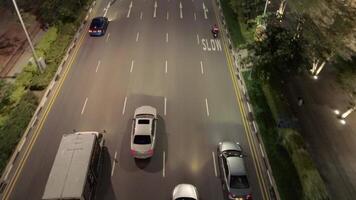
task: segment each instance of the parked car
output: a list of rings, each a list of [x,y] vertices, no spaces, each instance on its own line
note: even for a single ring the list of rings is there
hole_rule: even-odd
[[[135,110],[134,116],[132,124],[131,143],[131,155],[136,158],[143,159],[148,158],[153,156],[154,149],[156,137],[157,117],[157,112],[155,108],[150,106],[141,106]]]
[[[172,196],[173,196],[172,199],[175,200],[198,200],[198,193],[196,187],[190,184],[179,184],[174,188]]]
[[[222,183],[228,199],[235,199],[252,200],[251,190],[248,179],[247,173],[244,162],[244,157],[241,146],[237,143],[228,141],[219,143],[218,148],[218,157],[220,173]]]
[[[101,36],[105,34],[109,23],[108,18],[104,17],[97,17],[92,19],[89,29],[89,31],[88,31],[90,36]]]

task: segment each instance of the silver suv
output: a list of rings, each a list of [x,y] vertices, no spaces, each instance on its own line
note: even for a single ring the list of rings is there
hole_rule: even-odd
[[[132,124],[131,143],[131,155],[136,158],[144,159],[147,158],[152,157],[154,150],[156,134],[157,118],[157,112],[155,108],[150,106],[141,106],[135,110],[134,116]]]
[[[248,179],[243,157],[242,149],[238,143],[228,141],[220,142],[218,146],[218,157],[219,165],[221,180],[223,185],[223,189],[225,189],[227,193],[228,199],[237,199],[252,200],[251,190]]]

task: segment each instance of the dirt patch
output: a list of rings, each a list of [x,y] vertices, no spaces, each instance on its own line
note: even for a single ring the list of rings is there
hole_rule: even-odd
[[[25,34],[18,19],[16,14],[12,12],[8,9],[0,8],[0,27],[2,27],[0,30],[0,77],[6,76],[21,55],[27,47],[28,45]],[[40,25],[35,19],[35,17],[29,14],[25,13],[23,15],[23,20],[24,20],[30,36],[32,39],[37,34],[40,29]]]

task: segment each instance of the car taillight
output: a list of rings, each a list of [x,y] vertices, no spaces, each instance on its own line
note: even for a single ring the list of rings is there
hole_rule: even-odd
[[[229,199],[235,199],[236,197],[236,195],[232,193],[229,193]]]
[[[89,30],[89,33],[93,32],[91,31],[93,30]]]
[[[99,33],[103,32],[101,31],[103,30],[98,30]]]
[[[136,151],[131,149],[130,153],[131,153],[132,156],[136,155]]]
[[[246,196],[246,200],[252,200],[252,196],[253,195],[249,194]]]
[[[148,154],[152,156],[154,151],[152,150],[154,149],[150,149],[149,151],[148,149]]]

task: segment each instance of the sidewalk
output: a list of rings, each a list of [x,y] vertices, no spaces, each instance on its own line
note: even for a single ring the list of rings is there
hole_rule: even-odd
[[[327,186],[331,199],[348,200],[353,200],[356,196],[356,158],[355,154],[356,150],[356,112],[352,113],[347,119],[346,125],[342,125],[337,119],[334,110],[337,109],[342,112],[346,111],[351,99],[336,83],[336,72],[332,70],[330,66],[326,66],[320,75],[318,80],[315,80],[306,74],[302,76],[290,79],[290,81],[287,85],[285,93],[290,103],[290,107],[295,114],[299,121],[300,131],[304,138],[308,149],[320,172]],[[302,97],[305,103],[301,106],[298,106],[298,97]]]
[[[27,64],[32,56],[32,52],[29,45],[27,43],[24,48],[26,48],[23,52],[22,54],[17,60],[7,75],[7,77],[13,77],[17,74],[21,72],[22,70]],[[44,34],[46,32],[41,29],[38,32],[32,39],[33,45],[36,46],[36,45],[40,40]]]

